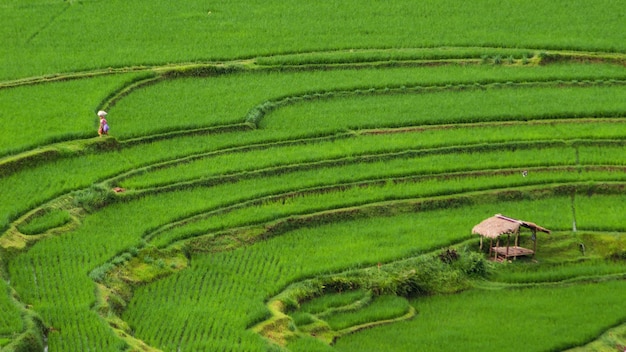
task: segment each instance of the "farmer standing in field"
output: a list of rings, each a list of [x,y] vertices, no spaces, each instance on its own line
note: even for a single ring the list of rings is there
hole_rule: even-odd
[[[107,113],[106,111],[100,110],[97,114],[100,119],[100,122],[98,132],[99,136],[102,137],[102,135],[108,135],[108,132],[109,128],[108,123],[105,117],[106,117]]]

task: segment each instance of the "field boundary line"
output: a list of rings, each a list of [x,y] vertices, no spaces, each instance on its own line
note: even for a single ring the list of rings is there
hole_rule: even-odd
[[[72,7],[72,3],[71,1],[63,6],[61,10],[51,16],[48,21],[44,23],[32,34],[26,39],[25,44],[29,44],[38,36],[44,31],[51,26],[62,16]]]
[[[102,75],[151,71],[159,75],[166,75],[180,70],[211,67],[226,67],[234,65],[241,69],[246,67],[250,70],[277,67],[284,65],[268,65],[258,64],[257,61],[266,58],[272,58],[277,56],[327,54],[339,54],[349,52],[345,49],[323,51],[313,51],[304,53],[278,54],[229,60],[216,60],[196,62],[185,62],[150,65],[140,65],[117,67],[111,67],[73,72],[57,73],[4,81],[0,81],[0,89],[28,85],[76,79],[89,78]],[[397,49],[384,48],[380,49],[358,49],[351,51],[356,53],[369,52],[377,50],[381,52],[398,52],[410,50],[429,50],[454,49],[459,50],[468,49],[505,51],[509,50],[530,51],[544,58],[551,58],[562,61],[567,60],[581,60],[588,59],[620,63],[626,65],[626,53],[616,52],[583,51],[530,48],[506,48],[486,46],[442,46],[438,47],[407,48]],[[394,62],[411,61],[426,61],[424,60],[408,60],[395,59]],[[323,67],[333,66],[335,64],[323,63]],[[476,60],[475,56],[469,59]],[[384,59],[376,62],[385,62]]]

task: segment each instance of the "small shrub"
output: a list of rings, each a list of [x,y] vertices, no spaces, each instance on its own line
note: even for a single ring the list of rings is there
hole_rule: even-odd
[[[132,257],[131,253],[124,253],[114,258],[111,262],[112,264],[117,265],[121,264],[131,259]]]
[[[92,270],[89,274],[89,276],[92,280],[100,282],[103,280],[106,275],[106,273],[110,270],[114,268],[114,265],[110,263],[106,263],[106,264],[100,266]]]
[[[464,274],[471,277],[483,277],[487,276],[491,268],[489,262],[485,260],[482,254],[475,252],[466,251],[460,256],[459,265]]]
[[[115,198],[115,193],[110,189],[102,185],[94,185],[89,188],[84,190],[78,191],[74,193],[74,201],[75,205],[79,206],[89,212],[93,212],[114,202]]]
[[[448,248],[439,254],[439,259],[443,262],[447,264],[451,264],[453,262],[458,260],[459,256],[456,250],[452,248]]]

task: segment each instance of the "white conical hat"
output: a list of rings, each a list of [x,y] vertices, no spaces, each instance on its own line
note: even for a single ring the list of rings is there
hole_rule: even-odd
[[[103,117],[107,115],[107,113],[108,112],[102,110],[98,111],[97,115],[100,117]]]

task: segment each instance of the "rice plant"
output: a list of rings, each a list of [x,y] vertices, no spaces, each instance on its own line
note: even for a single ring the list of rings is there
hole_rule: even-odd
[[[22,331],[24,325],[21,312],[11,297],[10,291],[10,287],[4,279],[0,279],[0,309],[3,313],[0,317],[0,337],[7,337]],[[0,347],[4,344],[0,343]]]
[[[311,313],[321,313],[329,309],[345,306],[356,301],[367,297],[367,293],[361,289],[349,292],[333,293],[326,294],[318,298],[315,298],[310,301],[302,303],[300,309],[301,311]]]
[[[561,350],[586,343],[623,321],[623,282],[608,280],[623,274],[624,244],[624,102],[625,84],[622,4],[611,0],[515,4],[497,9],[488,1],[311,2],[295,5],[282,1],[201,4],[196,0],[142,4],[131,2],[63,2],[7,0],[3,5],[0,86],[0,276],[0,346],[3,350],[106,351],[160,349],[165,351],[392,350]],[[468,232],[473,224],[497,212],[529,219],[554,230],[534,259],[505,264],[477,288],[456,295],[424,297],[410,302],[420,312],[415,319],[342,337],[334,347],[299,335],[298,329],[325,316],[336,330],[399,316],[411,308],[404,298],[384,295],[358,311],[346,312],[354,302],[369,303],[369,292],[321,296],[306,302],[281,302],[295,310],[283,321],[285,335],[269,342],[249,328],[275,313],[266,302],[290,286],[321,276],[351,271],[376,273],[376,265],[404,263],[424,253],[463,243],[478,258],[478,240]],[[94,112],[102,108],[110,111],[111,136],[98,139]],[[442,282],[427,292],[446,292],[470,288],[465,280],[461,286]],[[383,282],[372,291],[399,293]]]
[[[71,216],[67,210],[57,209],[48,209],[39,214],[37,214],[26,222],[18,226],[18,230],[23,233],[29,235],[34,235],[42,233],[47,230],[57,227],[59,227],[67,223],[71,220]]]
[[[500,351],[512,351],[523,344],[528,351],[562,350],[588,342],[606,329],[623,320],[623,301],[614,293],[624,289],[624,281],[610,281],[601,283],[557,287],[553,286],[503,290],[474,290],[451,296],[434,296],[415,299],[412,303],[418,312],[418,318],[388,326],[383,326],[346,336],[336,342],[337,349],[344,351],[354,351],[373,348],[400,351],[413,351],[417,348],[432,351],[446,351],[453,349]],[[403,337],[393,339],[383,338],[390,335]]]
[[[344,312],[331,315],[324,318],[334,330],[340,330],[345,329],[359,325],[397,318],[405,314],[409,311],[409,302],[404,298],[396,296],[382,296],[376,298],[368,306],[353,312]]]
[[[232,58],[248,58],[262,55],[339,49],[410,48],[457,46],[512,48],[570,49],[623,52],[620,17],[611,15],[621,11],[620,4],[607,0],[591,4],[580,0],[567,7],[562,1],[547,4],[539,9],[532,4],[518,3],[509,8],[495,11],[491,2],[459,3],[455,0],[414,2],[404,0],[392,4],[357,4],[350,2],[339,4],[313,3],[300,6],[291,6],[278,1],[260,3],[207,6],[192,0],[188,0],[178,8],[159,1],[151,5],[152,17],[143,16],[145,8],[137,4],[115,3],[88,3],[80,6],[70,3],[39,3],[33,7],[11,2],[7,4],[6,26],[1,35],[7,39],[4,50],[13,55],[3,55],[2,66],[9,68],[1,77],[7,79],[84,70]],[[30,28],[29,23],[48,23],[57,16],[61,18],[47,32]],[[141,41],[143,50],[131,50]],[[51,41],[57,45],[55,51],[47,46]],[[263,29],[275,28],[269,32]]]

